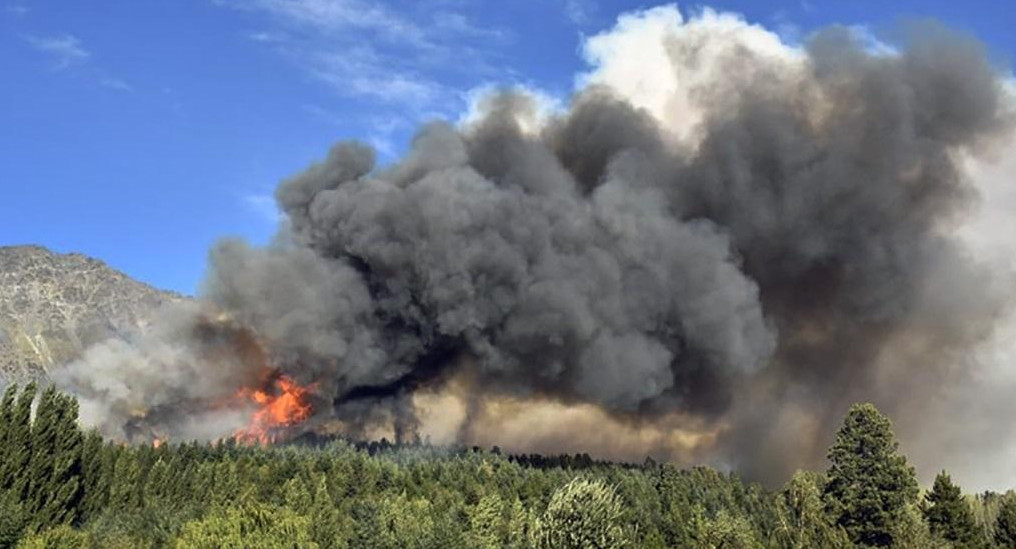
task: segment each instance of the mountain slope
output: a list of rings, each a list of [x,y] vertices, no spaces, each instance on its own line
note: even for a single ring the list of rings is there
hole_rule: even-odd
[[[145,327],[153,309],[167,302],[185,299],[180,295],[155,289],[109,267],[101,261],[79,254],[59,254],[38,246],[0,247],[0,378],[15,379],[42,375],[52,366],[77,357],[89,345],[113,336],[127,337],[132,330]]]

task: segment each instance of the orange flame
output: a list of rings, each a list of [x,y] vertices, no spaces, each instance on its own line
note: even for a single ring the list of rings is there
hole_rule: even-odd
[[[312,409],[307,397],[314,387],[299,386],[292,378],[285,375],[279,375],[271,380],[271,385],[268,390],[260,390],[242,389],[237,396],[242,399],[251,401],[258,406],[247,426],[236,431],[233,435],[237,441],[246,444],[269,444],[276,441],[285,428],[303,422],[310,416]]]

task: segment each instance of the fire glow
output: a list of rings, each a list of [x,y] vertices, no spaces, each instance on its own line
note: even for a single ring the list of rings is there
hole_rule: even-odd
[[[241,389],[236,396],[257,406],[248,425],[234,432],[233,439],[245,444],[259,444],[266,445],[277,441],[289,427],[301,423],[311,416],[312,408],[308,400],[313,387],[299,385],[296,381],[286,375],[280,375],[271,379],[268,388],[263,390]]]

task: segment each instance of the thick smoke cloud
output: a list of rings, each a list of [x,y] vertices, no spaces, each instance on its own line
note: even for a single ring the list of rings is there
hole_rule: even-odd
[[[179,303],[165,306],[156,313],[157,321],[149,332],[140,333],[131,341],[109,340],[89,348],[81,359],[51,372],[51,376],[56,384],[75,393],[79,400],[82,423],[100,427],[105,435],[122,440],[137,438],[148,440],[178,433],[201,439],[219,438],[244,421],[244,409],[223,409],[219,404],[223,397],[234,393],[240,387],[257,385],[268,362],[267,354],[249,329],[221,319],[213,319],[202,306],[192,303]]]
[[[1008,306],[998,274],[977,263],[953,232],[975,205],[976,195],[961,162],[1006,135],[1013,123],[1001,77],[977,42],[933,25],[914,26],[894,52],[875,51],[849,30],[832,27],[793,49],[759,28],[711,11],[685,23],[673,7],[623,17],[614,30],[589,40],[586,55],[597,65],[567,109],[535,124],[537,104],[526,92],[508,91],[489,96],[460,127],[438,122],[422,127],[402,161],[378,167],[373,150],[358,143],[337,143],[323,160],[280,184],[275,197],[287,220],[275,244],[262,249],[229,240],[214,247],[203,296],[208,308],[258,337],[268,356],[262,361],[212,359],[201,338],[153,335],[156,346],[113,343],[94,350],[62,379],[104,411],[102,425],[123,425],[134,399],[172,410],[156,420],[178,426],[207,395],[195,394],[248,380],[267,364],[315,387],[325,404],[317,407],[318,421],[334,418],[358,434],[388,421],[399,437],[410,436],[427,423],[414,396],[449,390],[465,403],[456,436],[464,442],[493,440],[530,402],[585,410],[650,443],[634,450],[727,463],[759,478],[777,478],[796,467],[815,463],[848,403],[872,399],[913,427],[930,405],[905,392],[947,386],[964,376],[964,356],[987,337]],[[643,434],[650,428],[678,431],[684,426],[698,433],[678,438],[697,448],[678,449],[673,436]],[[125,376],[155,380],[113,392],[106,385]],[[180,363],[197,364],[189,384],[178,376]],[[587,451],[569,438],[558,451]]]

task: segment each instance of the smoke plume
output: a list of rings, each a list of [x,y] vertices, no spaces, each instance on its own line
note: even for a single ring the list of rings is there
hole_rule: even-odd
[[[275,198],[286,220],[274,244],[260,249],[232,239],[214,246],[200,304],[168,314],[162,327],[131,342],[107,342],[55,376],[83,399],[84,418],[119,436],[134,414],[180,436],[214,436],[204,416],[227,417],[214,403],[272,369],[316,388],[316,422],[335,421],[357,435],[388,427],[399,439],[436,431],[455,441],[550,451],[599,451],[618,458],[659,457],[730,465],[756,478],[778,479],[794,468],[819,462],[836,424],[851,401],[872,400],[897,417],[905,439],[920,447],[920,433],[940,413],[935,394],[962,384],[972,370],[972,351],[988,339],[1008,307],[1009,277],[976,258],[956,233],[976,207],[978,193],[963,166],[1007,138],[1014,121],[1003,77],[977,41],[932,24],[913,24],[893,48],[877,48],[849,28],[826,28],[798,47],[732,16],[707,11],[686,22],[673,6],[623,16],[614,29],[587,40],[584,52],[593,67],[567,108],[547,115],[525,90],[505,90],[488,96],[458,125],[438,121],[421,127],[404,159],[379,167],[371,147],[339,142],[322,160],[279,184]],[[542,435],[530,428],[556,414],[568,428]]]

